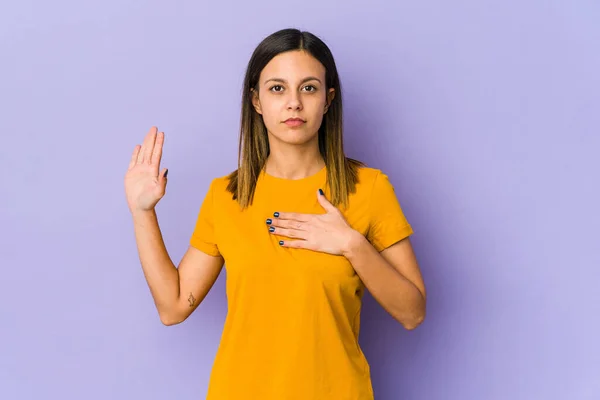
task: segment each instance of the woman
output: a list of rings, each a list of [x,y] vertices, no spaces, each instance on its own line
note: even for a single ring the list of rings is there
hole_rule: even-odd
[[[286,28],[262,40],[250,59],[244,83],[238,169],[229,175],[213,179],[202,204],[187,252],[176,269],[165,248],[154,208],[166,191],[167,169],[158,170],[165,136],[154,127],[133,153],[125,181],[128,204],[133,217],[140,261],[162,322],[167,326],[184,321],[206,296],[226,262],[228,311],[221,342],[212,369],[207,400],[270,399],[373,399],[369,366],[358,343],[362,294],[365,288],[404,328],[415,329],[425,317],[425,287],[408,237],[414,232],[406,219],[386,174],[344,156],[342,136],[342,99],[335,61],[327,46],[313,34]]]

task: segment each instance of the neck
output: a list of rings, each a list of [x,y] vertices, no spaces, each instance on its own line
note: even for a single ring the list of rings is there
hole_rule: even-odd
[[[326,165],[319,151],[318,145],[304,148],[296,145],[289,145],[285,146],[277,145],[270,147],[270,153],[265,164],[265,172],[270,175],[280,178],[289,179],[302,179],[313,175],[319,172]]]

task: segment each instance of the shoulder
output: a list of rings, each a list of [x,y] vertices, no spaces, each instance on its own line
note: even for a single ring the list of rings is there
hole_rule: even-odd
[[[356,186],[355,197],[372,204],[382,204],[389,201],[396,202],[396,191],[386,172],[380,169],[368,167],[361,167],[358,171],[358,181]]]
[[[388,181],[387,175],[380,169],[365,166],[358,168],[357,192],[363,191],[364,192],[372,192],[381,181]]]
[[[226,175],[218,176],[212,178],[210,182],[208,190],[211,195],[217,197],[224,196],[228,193],[227,188],[230,183],[231,179],[231,173]]]
[[[361,166],[363,167],[359,167],[358,171],[359,175],[359,182],[374,182],[377,176],[383,172],[379,169],[375,168],[366,166]]]

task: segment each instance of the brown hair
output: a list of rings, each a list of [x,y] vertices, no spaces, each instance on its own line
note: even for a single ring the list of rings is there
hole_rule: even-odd
[[[292,29],[283,29],[268,36],[256,47],[248,63],[243,85],[241,119],[238,155],[238,169],[230,174],[227,189],[243,209],[252,203],[257,180],[264,166],[270,152],[267,131],[261,116],[254,108],[252,102],[252,90],[258,90],[260,73],[270,60],[281,53],[296,50],[306,51],[322,63],[326,71],[326,88],[335,88],[335,95],[323,118],[318,134],[319,149],[327,167],[327,184],[330,190],[330,202],[335,205],[347,206],[349,195],[354,192],[358,177],[358,169],[366,164],[345,156],[343,142],[343,127],[341,85],[333,56],[330,50],[322,40],[309,32]]]

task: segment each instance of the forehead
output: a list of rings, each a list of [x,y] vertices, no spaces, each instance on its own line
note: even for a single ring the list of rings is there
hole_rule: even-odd
[[[280,78],[291,81],[302,79],[307,76],[315,76],[323,80],[325,75],[325,68],[320,62],[306,51],[296,50],[282,53],[274,57],[263,69],[260,76],[261,81],[272,78]]]

